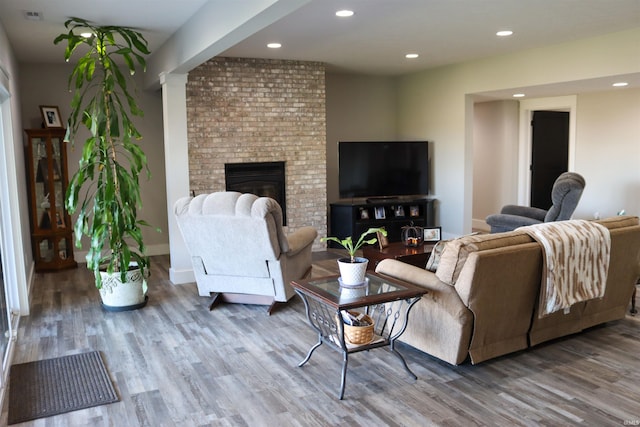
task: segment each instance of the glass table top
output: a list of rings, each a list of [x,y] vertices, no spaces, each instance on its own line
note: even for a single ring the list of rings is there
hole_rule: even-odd
[[[339,279],[335,278],[322,278],[318,280],[311,280],[308,285],[316,287],[325,291],[336,297],[353,296],[362,296],[376,294],[381,294],[405,289],[407,288],[397,283],[392,283],[378,276],[367,274],[364,286],[341,286]]]
[[[383,301],[389,301],[413,297],[425,294],[427,290],[409,283],[403,282],[371,272],[366,274],[366,280],[364,285],[359,287],[349,287],[341,286],[338,276],[325,277],[299,281],[293,281],[292,286],[308,295],[312,295],[333,306],[344,308],[348,306],[356,306]]]

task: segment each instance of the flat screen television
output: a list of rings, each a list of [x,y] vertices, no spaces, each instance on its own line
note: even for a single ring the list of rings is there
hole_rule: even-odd
[[[338,145],[339,193],[340,198],[382,198],[413,195],[429,195],[429,143],[425,141],[388,141],[344,142],[340,141]]]

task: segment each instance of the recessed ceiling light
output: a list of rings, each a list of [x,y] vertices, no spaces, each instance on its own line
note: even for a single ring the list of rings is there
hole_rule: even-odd
[[[93,36],[93,33],[89,32],[83,32],[80,35],[82,36],[80,37],[87,38],[87,39]]]
[[[335,15],[339,17],[350,17],[354,15],[354,12],[350,10],[340,10],[336,12]]]
[[[419,54],[415,53],[409,53],[404,56],[408,59],[414,59],[419,57]]]
[[[281,48],[282,45],[280,43],[275,42],[267,44],[267,47],[272,49],[276,49]]]
[[[525,94],[523,93],[518,93],[511,95],[515,98],[518,98],[525,97]]]
[[[511,36],[513,33],[513,31],[509,30],[501,30],[496,33],[497,36],[502,37]]]
[[[628,86],[628,83],[626,82],[616,82],[615,84],[614,82],[612,86],[617,87],[623,87]]]

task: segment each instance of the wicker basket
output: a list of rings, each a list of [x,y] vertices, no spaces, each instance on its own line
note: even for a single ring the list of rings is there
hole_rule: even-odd
[[[360,345],[369,343],[373,340],[374,334],[374,322],[372,318],[368,315],[364,315],[363,320],[364,320],[371,324],[367,326],[352,326],[347,324],[343,324],[344,328],[345,339],[352,344],[356,344]],[[349,312],[353,315],[356,316],[360,313],[354,312]]]

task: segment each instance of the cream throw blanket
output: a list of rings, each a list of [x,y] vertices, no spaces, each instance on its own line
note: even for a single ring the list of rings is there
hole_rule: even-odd
[[[602,297],[604,293],[608,271],[610,254],[610,236],[607,228],[594,222],[583,220],[564,221],[552,222],[518,228],[527,233],[543,247],[544,264],[540,295],[539,312],[538,316],[543,317],[560,310],[567,312],[572,305],[579,302]]]

